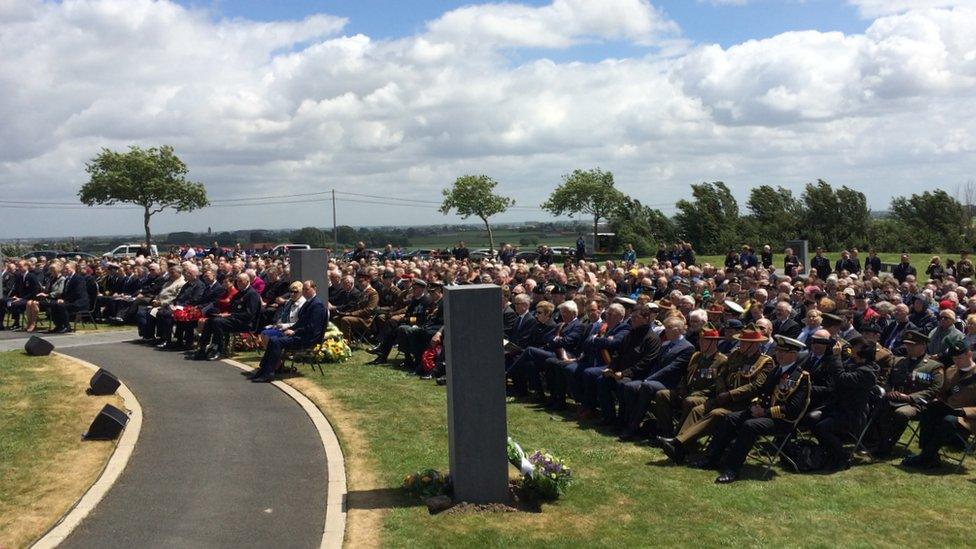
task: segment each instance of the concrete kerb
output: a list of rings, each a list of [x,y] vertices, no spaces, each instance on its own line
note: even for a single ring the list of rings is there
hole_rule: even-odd
[[[109,460],[99,476],[73,507],[46,533],[30,547],[37,549],[54,548],[66,539],[71,533],[105,496],[118,479],[129,461],[139,437],[142,424],[142,408],[135,396],[124,383],[121,383],[116,392],[124,400],[124,407],[129,411],[129,420]],[[82,360],[56,352],[52,354],[96,372],[100,367]]]
[[[306,413],[319,433],[326,455],[328,486],[325,523],[321,544],[321,548],[338,549],[343,545],[346,518],[346,504],[347,486],[343,454],[338,439],[332,426],[322,412],[309,398],[293,387],[282,381],[274,381],[272,384],[298,403]],[[252,371],[252,367],[232,359],[224,359],[223,362],[246,371]]]

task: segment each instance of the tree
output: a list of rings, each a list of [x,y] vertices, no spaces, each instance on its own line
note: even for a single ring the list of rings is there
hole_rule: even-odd
[[[912,237],[910,241],[917,249],[927,251],[943,250],[956,253],[965,247],[965,227],[958,222],[965,217],[965,207],[956,199],[942,189],[932,192],[926,191],[921,194],[914,194],[910,197],[897,197],[892,200],[890,208],[891,217],[900,224],[910,230]]]
[[[594,245],[597,241],[599,220],[607,218],[625,199],[626,195],[614,187],[613,174],[597,168],[586,171],[577,169],[570,174],[563,176],[563,183],[554,190],[547,201],[543,203],[540,207],[556,216],[567,214],[571,217],[575,214],[587,214],[593,216],[593,231]]]
[[[144,150],[137,146],[131,146],[128,152],[117,152],[106,149],[86,164],[86,170],[91,179],[78,191],[79,200],[90,207],[96,204],[112,205],[119,203],[129,203],[142,207],[146,242],[151,244],[150,218],[169,207],[179,212],[191,211],[209,205],[204,184],[186,180],[187,167],[174,153],[171,146],[154,147]]]
[[[751,230],[754,243],[764,243],[783,242],[797,237],[802,215],[802,206],[789,189],[781,187],[774,188],[768,185],[762,185],[752,189],[746,205],[751,213],[751,220],[754,224]]]
[[[323,248],[327,246],[330,240],[324,231],[315,227],[305,227],[291,234],[291,239],[292,243],[301,244],[307,244],[313,248]]]
[[[674,220],[682,236],[691,242],[698,252],[708,254],[724,253],[738,245],[741,241],[738,205],[729,188],[722,182],[692,184],[692,200],[680,200],[676,203],[677,211]]]
[[[659,210],[644,205],[638,200],[626,197],[610,215],[610,224],[617,237],[617,243],[622,244],[632,243],[639,256],[652,255],[655,251],[659,242],[670,242],[676,240],[676,230],[672,221]]]
[[[867,236],[870,214],[864,194],[845,186],[835,191],[829,184],[819,179],[816,184],[807,184],[802,197],[804,212],[801,234],[815,246],[823,246],[829,249],[852,246],[865,241]]]
[[[494,250],[493,234],[489,221],[490,217],[502,213],[515,204],[514,199],[498,195],[493,192],[498,183],[487,175],[465,175],[456,179],[452,187],[442,191],[444,200],[439,210],[445,215],[454,210],[462,219],[466,219],[473,215],[481,219],[487,230],[489,241],[489,251]]]

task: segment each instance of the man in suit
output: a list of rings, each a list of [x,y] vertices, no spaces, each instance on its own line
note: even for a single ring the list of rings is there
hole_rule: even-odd
[[[216,360],[227,351],[224,347],[226,334],[248,331],[255,329],[261,308],[260,294],[250,285],[250,277],[245,273],[238,273],[235,282],[238,292],[231,300],[229,312],[219,314],[206,320],[201,336],[199,348],[192,358],[196,360]]]
[[[748,408],[728,415],[709,445],[706,458],[697,465],[702,468],[717,468],[725,454],[725,462],[720,475],[716,478],[715,483],[724,484],[735,482],[749,452],[760,435],[787,435],[802,416],[808,400],[810,387],[808,375],[797,363],[796,358],[805,345],[796,339],[776,336],[776,361],[778,365],[771,373],[756,393],[756,400]]]
[[[306,300],[299,312],[297,321],[292,327],[284,331],[281,337],[270,337],[259,367],[250,378],[252,382],[270,382],[274,380],[276,371],[285,350],[309,348],[322,342],[328,320],[327,310],[324,304],[317,296],[315,281],[308,280],[303,283],[303,295]]]
[[[793,311],[789,302],[784,300],[776,303],[775,310],[776,319],[773,323],[773,334],[783,336],[794,339],[799,335],[802,329],[801,325],[791,317]]]
[[[379,342],[377,346],[366,351],[377,356],[375,359],[367,364],[381,365],[387,363],[388,357],[399,337],[398,333],[419,325],[425,322],[427,316],[432,309],[433,301],[427,291],[428,283],[422,279],[413,279],[410,293],[401,297],[405,299],[409,298],[404,307],[392,313],[387,321],[387,326],[378,336]]]
[[[892,276],[901,284],[905,282],[908,276],[917,277],[917,271],[915,267],[911,265],[909,254],[902,254],[900,263],[892,268]]]
[[[686,324],[681,316],[670,316],[664,320],[664,336],[657,370],[651,373],[643,380],[631,382],[620,387],[622,401],[626,402],[628,416],[626,427],[620,438],[625,441],[640,438],[640,426],[659,391],[675,389],[686,374],[689,361],[695,349],[685,338]]]
[[[443,284],[435,281],[428,284],[428,291],[431,301],[423,322],[416,325],[405,325],[397,329],[397,343],[399,350],[404,353],[403,368],[413,371],[422,376],[424,372],[420,371],[422,354],[432,342],[436,344],[441,342],[441,334],[444,323],[443,302]]]
[[[621,343],[617,354],[608,367],[600,369],[592,368],[584,372],[584,405],[595,406],[597,402],[603,416],[603,425],[610,427],[622,427],[627,418],[626,409],[623,402],[618,414],[617,405],[620,392],[619,387],[635,380],[642,380],[659,367],[662,343],[660,337],[652,328],[651,322],[657,311],[649,302],[636,306],[629,320],[631,328]]]
[[[542,403],[547,403],[543,390],[542,381],[548,359],[573,360],[580,355],[580,351],[585,333],[585,326],[578,318],[578,307],[575,301],[563,301],[557,308],[561,322],[557,326],[556,333],[549,344],[547,349],[532,347],[526,349],[516,362],[520,370],[527,379],[530,387],[536,394],[536,398]]]
[[[156,347],[161,349],[168,350],[176,347],[172,342],[174,322],[173,317],[174,308],[188,306],[199,300],[206,288],[205,283],[200,279],[198,266],[191,263],[186,266],[183,273],[184,283],[177,295],[170,304],[161,306],[157,310],[155,320],[155,335],[161,342]]]
[[[884,329],[881,335],[881,342],[883,346],[889,350],[898,354],[901,346],[902,335],[906,330],[918,329],[915,325],[911,323],[909,319],[910,311],[908,306],[902,303],[895,306],[894,315],[894,322],[889,323]]]
[[[215,307],[216,302],[222,297],[226,291],[221,283],[217,281],[215,269],[211,268],[206,268],[202,274],[203,291],[197,299],[189,301],[190,306],[199,308],[203,314],[207,309]],[[182,322],[177,323],[175,337],[176,343],[174,347],[183,350],[192,349],[194,330],[197,320]]]
[[[30,267],[29,262],[23,260],[18,263],[18,269],[13,288],[7,300],[0,300],[0,330],[4,329],[3,323],[6,312],[10,312],[13,318],[13,330],[20,330],[20,316],[26,309],[27,302],[35,299],[38,293],[42,291],[42,285],[39,277]]]
[[[612,303],[606,310],[604,319],[592,322],[582,345],[582,356],[577,360],[563,365],[563,377],[574,400],[580,405],[578,409],[578,419],[583,420],[589,419],[593,411],[592,407],[586,405],[584,388],[586,371],[592,369],[596,370],[593,374],[609,366],[613,357],[619,350],[624,339],[631,329],[630,323],[625,320],[627,310],[621,303]],[[599,316],[599,305],[595,302],[589,302],[587,314],[591,316],[595,312]]]
[[[70,329],[70,315],[80,311],[88,310],[90,306],[86,277],[76,273],[77,264],[73,262],[65,262],[62,273],[65,278],[64,291],[60,298],[51,303],[51,315],[54,326],[48,333],[67,333]]]
[[[816,270],[817,278],[824,280],[831,274],[831,269],[829,260],[823,256],[824,249],[818,246],[816,250],[815,257],[811,259],[811,269]]]

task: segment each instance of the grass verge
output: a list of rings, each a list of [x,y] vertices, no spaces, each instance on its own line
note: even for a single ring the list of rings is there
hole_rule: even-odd
[[[446,398],[443,388],[390,367],[365,366],[369,356],[358,351],[349,363],[325,366],[325,375],[304,371],[305,376],[288,379],[321,407],[335,427],[346,455],[349,484],[347,546],[438,547],[524,546],[529,547],[716,546],[904,546],[920,544],[951,547],[971,545],[971,530],[958,493],[973,490],[973,480],[958,470],[948,469],[926,474],[901,470],[896,461],[863,464],[836,475],[797,475],[779,471],[768,481],[758,480],[757,468],[747,467],[744,480],[730,486],[713,485],[715,473],[671,466],[657,448],[617,442],[610,434],[518,402],[507,406],[509,433],[527,449],[547,448],[568,460],[579,480],[559,503],[544,506],[542,513],[455,514],[429,515],[421,502],[403,496],[398,488],[405,473],[428,467],[448,470]],[[241,358],[253,364],[254,356]]]
[[[29,357],[18,351],[0,353],[0,547],[25,547],[46,531],[78,500],[98,476],[114,449],[113,442],[82,442],[79,437],[105,403],[122,406],[119,396],[93,397],[84,395],[92,372],[60,357]]]

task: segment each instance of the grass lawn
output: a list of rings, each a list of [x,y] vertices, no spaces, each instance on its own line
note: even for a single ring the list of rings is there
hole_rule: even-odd
[[[346,455],[349,484],[348,546],[441,547],[523,546],[534,547],[733,546],[971,546],[972,534],[965,494],[975,489],[971,475],[951,468],[928,475],[903,471],[895,461],[863,464],[836,475],[797,475],[779,471],[768,481],[757,480],[757,468],[747,467],[744,480],[730,486],[713,485],[714,473],[669,465],[660,449],[617,442],[612,435],[518,402],[507,405],[509,432],[528,451],[545,447],[568,461],[579,479],[563,499],[537,513],[454,514],[429,515],[422,503],[403,496],[398,489],[404,474],[430,466],[447,472],[448,460],[445,389],[390,367],[365,366],[370,356],[358,351],[349,363],[325,366],[324,375],[303,370],[304,376],[289,379],[318,403],[336,427]],[[243,361],[255,363],[253,355]]]
[[[114,446],[112,442],[82,442],[79,437],[105,403],[121,406],[120,397],[90,397],[83,393],[93,372],[57,356],[30,357],[18,351],[0,353],[0,547],[23,547],[41,535],[68,510],[94,481],[108,459]]]

